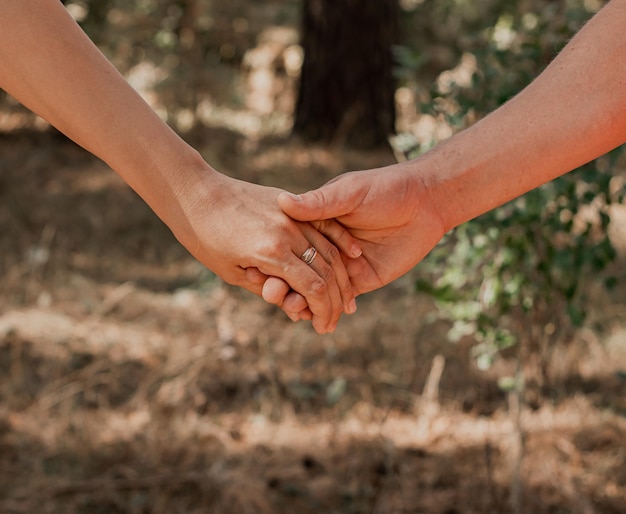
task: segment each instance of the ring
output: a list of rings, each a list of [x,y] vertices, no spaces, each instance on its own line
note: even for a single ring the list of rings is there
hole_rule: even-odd
[[[315,247],[311,246],[312,247],[307,248],[304,253],[300,257],[305,264],[310,265],[314,260],[317,254],[317,251]]]

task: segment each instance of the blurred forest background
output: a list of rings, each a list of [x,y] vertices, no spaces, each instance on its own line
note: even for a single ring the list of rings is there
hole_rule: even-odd
[[[217,513],[456,514],[487,513],[618,514],[626,512],[626,212],[623,201],[626,161],[621,149],[454,231],[411,274],[359,300],[359,312],[341,322],[335,334],[320,337],[306,324],[292,324],[281,312],[249,294],[227,286],[192,259],[154,215],[112,171],[5,95],[0,101],[0,513]],[[74,0],[63,2],[72,15],[154,109],[220,171],[250,181],[300,191],[319,186],[342,171],[370,168],[412,158],[484,116],[531,81],[603,2],[599,0],[340,0]]]

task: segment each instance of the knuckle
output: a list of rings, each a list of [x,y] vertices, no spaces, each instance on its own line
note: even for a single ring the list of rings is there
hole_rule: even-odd
[[[353,286],[349,278],[344,279],[341,284],[339,284],[340,289],[345,297],[354,297]]]
[[[262,256],[271,260],[283,260],[287,256],[288,250],[285,246],[281,240],[272,238],[265,241],[263,245],[259,249],[257,255]]]
[[[327,285],[328,284],[336,281],[335,276],[335,274],[332,268],[326,264],[325,265],[321,267],[320,271],[318,273]]]
[[[329,247],[326,252],[326,256],[325,256],[327,261],[330,266],[335,266],[340,260],[340,253],[338,249],[333,245],[329,245]]]
[[[318,297],[325,296],[328,290],[328,287],[325,281],[319,278],[315,279],[309,284],[308,289],[310,296],[314,297]]]
[[[324,205],[325,200],[326,200],[324,192],[318,189],[319,190],[314,190],[309,192],[309,194],[312,198],[315,204],[320,205]]]
[[[324,234],[327,234],[331,225],[330,221],[325,219],[321,219],[323,220],[318,220],[314,222],[318,231]]]

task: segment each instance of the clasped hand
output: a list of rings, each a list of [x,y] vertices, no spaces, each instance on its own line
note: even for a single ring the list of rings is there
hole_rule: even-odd
[[[178,195],[181,211],[170,223],[177,238],[196,258],[228,283],[243,287],[258,295],[262,295],[264,282],[270,276],[285,284],[305,301],[308,316],[317,332],[324,333],[333,331],[343,312],[350,313],[356,310],[354,293],[344,261],[340,255],[355,256],[356,241],[338,222],[330,221],[324,224],[324,232],[317,230],[312,223],[293,220],[280,209],[278,200],[281,190],[257,185],[228,177],[204,166],[199,174],[192,173],[188,184],[180,187]],[[302,256],[310,258],[307,265]]]
[[[283,192],[277,195],[278,204],[289,217],[300,222],[307,222],[318,231],[317,240],[334,243],[342,252],[339,258],[343,266],[334,265],[345,298],[366,293],[389,283],[409,271],[434,247],[444,234],[444,224],[418,175],[401,164],[379,169],[348,173],[338,177],[317,190],[298,196]],[[261,287],[261,294],[266,301],[280,306],[292,320],[316,319],[316,306],[292,283],[271,273],[259,274],[256,270],[248,269],[247,279]],[[357,244],[360,252],[343,251]],[[344,281],[345,275],[349,280],[349,287]]]

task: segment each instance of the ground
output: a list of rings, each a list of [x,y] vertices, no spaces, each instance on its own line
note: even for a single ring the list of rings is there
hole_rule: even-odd
[[[359,312],[341,322],[335,335],[319,336],[306,324],[293,324],[279,311],[247,293],[225,285],[196,263],[143,203],[107,167],[55,133],[32,131],[4,135],[0,141],[2,169],[0,219],[3,289],[0,306],[0,512],[70,513],[74,512],[357,513],[461,513],[510,512],[511,487],[521,483],[521,504],[537,513],[626,513],[626,426],[623,377],[616,372],[626,369],[622,305],[613,304],[608,329],[561,350],[559,360],[572,362],[553,399],[534,410],[522,407],[523,459],[517,459],[520,439],[513,406],[491,377],[476,370],[466,345],[446,342],[446,324],[435,319],[431,299],[413,293],[412,276],[359,300]],[[236,160],[224,149],[223,161],[233,164],[272,162],[275,175],[264,175],[264,181],[276,184],[290,170],[285,182],[295,190],[325,182],[330,169],[348,169],[363,165],[364,154],[310,147],[288,140],[268,142]],[[239,137],[207,130],[205,137],[226,149],[241,143]],[[385,151],[366,156],[373,166],[390,158]]]
[[[437,318],[433,300],[413,291],[419,267],[401,280],[360,299],[358,313],[342,320],[334,335],[318,336],[307,323],[292,324],[280,311],[248,293],[225,285],[191,258],[144,203],[105,165],[42,124],[19,130],[0,116],[0,324],[0,513],[90,513],[341,514],[452,513],[626,514],[626,300],[597,293],[595,324],[555,351],[552,363],[557,380],[540,405],[520,405],[496,385],[503,369],[477,370],[466,338],[454,345],[446,340],[447,323]],[[256,120],[213,107],[201,127],[185,134],[217,169],[243,179],[300,191],[320,185],[339,172],[393,163],[392,151],[364,151],[306,145],[279,131],[271,136],[238,130]]]

